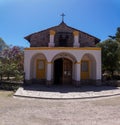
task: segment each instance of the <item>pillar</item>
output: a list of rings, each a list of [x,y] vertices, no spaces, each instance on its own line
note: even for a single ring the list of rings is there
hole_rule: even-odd
[[[47,72],[46,77],[47,81],[47,85],[51,85],[52,83],[52,63],[51,62],[47,62],[47,70],[46,74]]]
[[[55,31],[54,30],[50,30],[50,40],[48,44],[49,47],[54,47],[55,45],[54,41]]]
[[[81,70],[80,62],[77,62],[75,65],[75,85],[80,85],[80,82]]]
[[[79,39],[79,32],[77,31],[75,31],[73,32],[74,36],[74,41],[73,46],[75,47],[79,47],[80,46]]]
[[[31,74],[30,76],[31,72],[31,62],[30,64],[31,60],[31,56],[27,50],[25,50],[24,53],[24,79],[25,83],[31,83]]]

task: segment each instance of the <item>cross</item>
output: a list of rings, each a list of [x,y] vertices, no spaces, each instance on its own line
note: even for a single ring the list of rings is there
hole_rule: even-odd
[[[65,14],[63,13],[61,14],[62,18],[62,22],[64,22],[64,18]]]

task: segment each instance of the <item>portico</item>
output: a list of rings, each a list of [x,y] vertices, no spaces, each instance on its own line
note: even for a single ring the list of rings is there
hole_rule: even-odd
[[[83,80],[100,80],[101,78],[101,58],[98,57],[101,56],[101,49],[99,48],[76,48],[68,47],[67,49],[65,48],[50,48],[44,47],[46,48],[26,48],[25,51],[25,61],[24,63],[26,74],[30,74],[29,75],[25,75],[25,79],[28,81],[33,79],[44,80],[46,81],[46,84],[80,84],[80,81]]]

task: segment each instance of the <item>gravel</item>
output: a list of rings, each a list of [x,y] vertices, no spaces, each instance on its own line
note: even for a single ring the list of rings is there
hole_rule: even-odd
[[[82,99],[65,100],[35,99],[31,99],[13,98],[11,92],[2,92],[4,91],[0,92],[0,125],[120,125],[120,96],[110,98],[94,99],[88,99],[90,100]]]

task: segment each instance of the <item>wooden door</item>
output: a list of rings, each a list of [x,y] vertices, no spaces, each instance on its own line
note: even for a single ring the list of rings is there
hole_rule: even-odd
[[[72,61],[68,59],[63,59],[63,83],[67,83],[72,82]]]
[[[43,60],[37,59],[36,64],[36,78],[39,79],[45,79],[45,60]]]
[[[81,63],[81,78],[82,80],[86,80],[89,79],[89,71],[90,73],[89,61],[87,60],[83,61]]]

